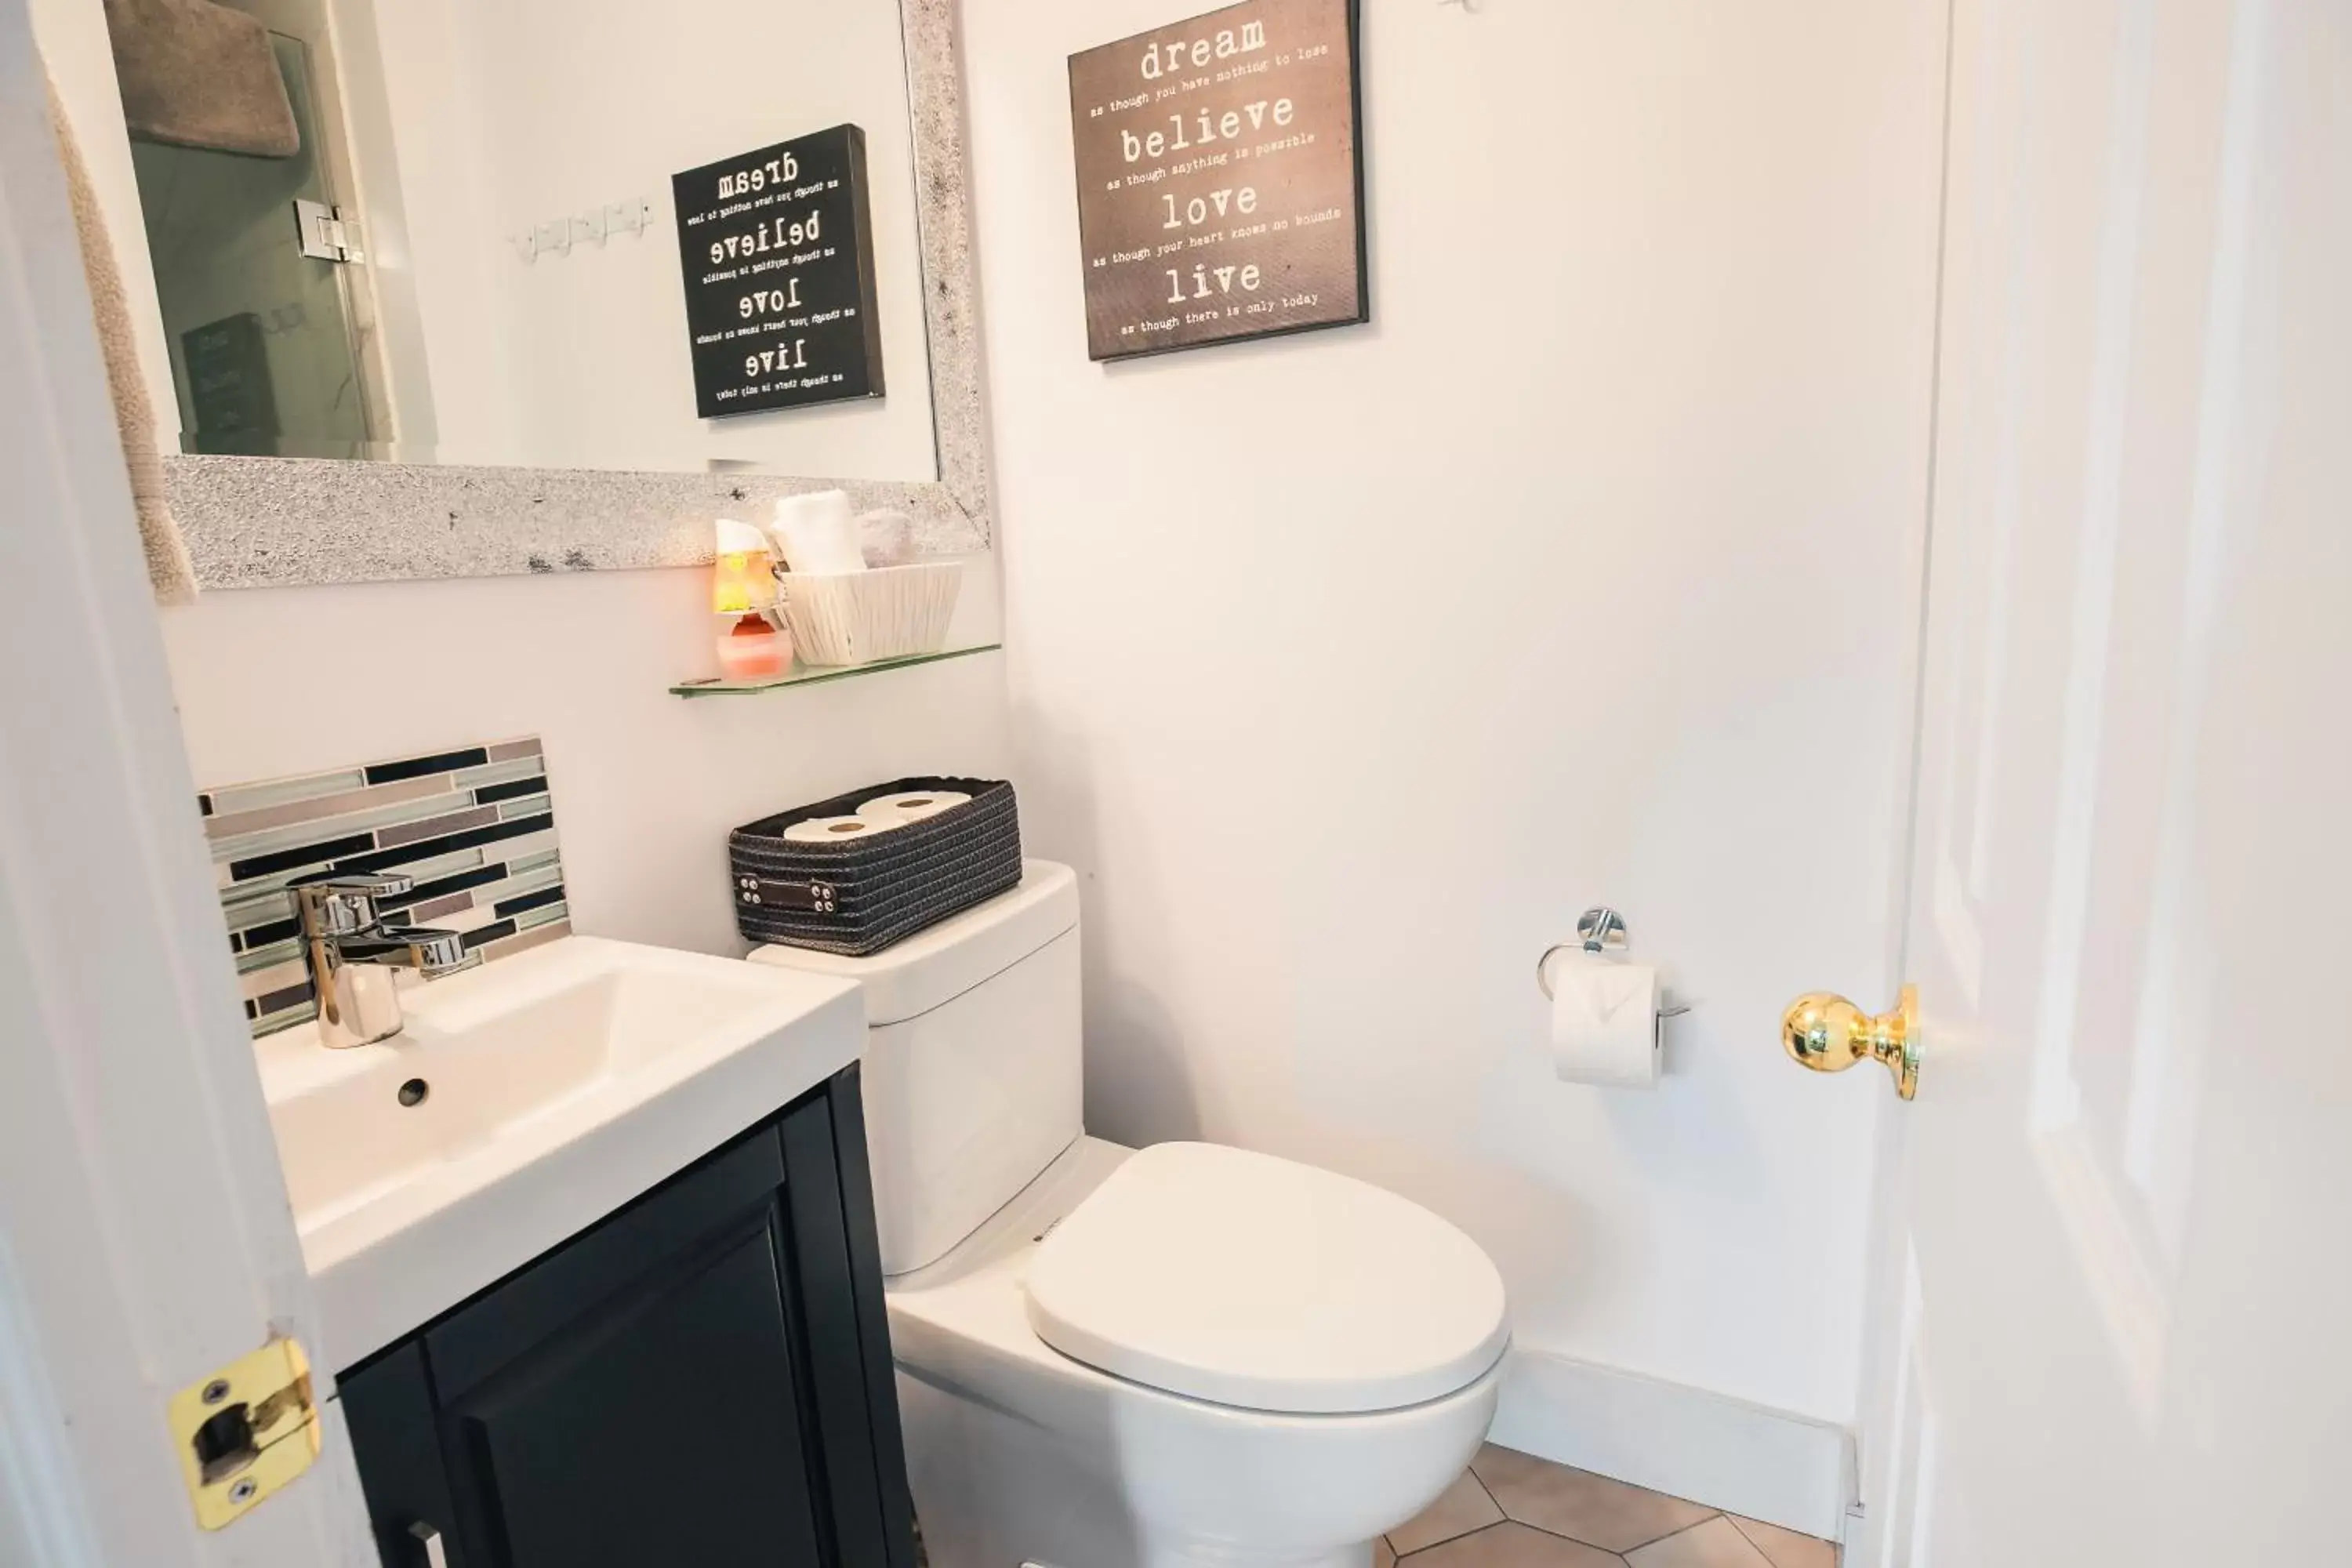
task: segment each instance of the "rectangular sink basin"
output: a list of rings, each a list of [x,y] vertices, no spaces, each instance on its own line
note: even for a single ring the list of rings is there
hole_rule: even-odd
[[[264,1092],[307,1265],[320,1290],[324,1365],[340,1369],[389,1344],[675,1173],[855,1060],[864,1042],[864,1014],[855,983],[725,959],[577,935],[403,994],[408,1021],[402,1034],[378,1045],[329,1051],[310,1024],[257,1041]]]

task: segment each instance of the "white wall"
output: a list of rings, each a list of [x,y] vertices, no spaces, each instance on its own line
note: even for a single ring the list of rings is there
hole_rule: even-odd
[[[1926,470],[1943,8],[1938,0],[1486,1],[1474,15],[1421,0],[1368,0],[1365,89],[1375,321],[1368,327],[1102,368],[1086,360],[1065,57],[1171,18],[1167,0],[965,0],[977,223],[1003,517],[1013,723],[1030,840],[1085,873],[1091,1127],[1126,1141],[1201,1134],[1317,1160],[1391,1184],[1465,1225],[1505,1270],[1520,1345],[1838,1422],[1853,1415],[1873,1117],[1889,1096],[1884,1073],[1816,1079],[1781,1058],[1775,1026],[1787,1000],[1815,986],[1887,1000],[1886,938]],[[1669,1081],[1651,1097],[1562,1086],[1548,1074],[1535,958],[1596,901],[1613,901],[1696,1012],[1673,1026]]]
[[[283,775],[465,742],[536,732],[545,740],[574,924],[583,932],[739,954],[725,871],[727,830],[761,816],[867,783],[924,772],[1005,776],[1006,760],[1002,657],[993,654],[757,696],[683,700],[666,691],[674,680],[709,672],[713,661],[706,573],[665,571],[208,593],[194,605],[160,612],[194,773],[200,786]]]

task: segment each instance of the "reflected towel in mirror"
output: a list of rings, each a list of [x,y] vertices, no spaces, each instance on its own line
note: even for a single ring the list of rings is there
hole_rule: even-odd
[[[246,155],[288,158],[300,151],[300,131],[266,28],[258,19],[208,0],[105,0],[104,9],[113,48],[126,121],[132,138]]]

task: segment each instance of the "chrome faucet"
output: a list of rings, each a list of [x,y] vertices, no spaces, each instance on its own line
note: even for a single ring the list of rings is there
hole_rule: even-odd
[[[394,970],[410,967],[429,977],[457,968],[467,958],[459,932],[386,924],[381,921],[373,900],[411,892],[414,880],[400,875],[326,870],[297,878],[288,886],[294,898],[318,1009],[320,1040],[329,1048],[342,1048],[381,1041],[399,1033],[404,1025]]]

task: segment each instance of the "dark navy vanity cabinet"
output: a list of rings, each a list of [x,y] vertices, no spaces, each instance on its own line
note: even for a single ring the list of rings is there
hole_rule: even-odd
[[[894,1388],[856,1068],[853,1066],[695,1166],[342,1376],[340,1392],[381,1554],[390,1568],[914,1568],[912,1518]]]

